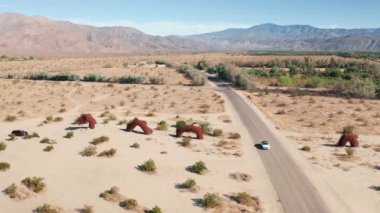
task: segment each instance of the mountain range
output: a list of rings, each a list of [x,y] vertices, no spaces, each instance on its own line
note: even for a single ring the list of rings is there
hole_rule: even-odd
[[[161,52],[185,52],[208,51],[239,51],[272,50],[319,51],[380,51],[380,28],[372,29],[325,29],[304,25],[293,25],[283,26],[272,24],[264,24],[245,29],[227,29],[222,31],[197,35],[183,36],[157,36],[149,35],[130,27],[98,27],[76,24],[65,21],[58,21],[39,16],[29,16],[13,13],[5,13],[0,15],[0,53],[50,54],[59,53],[132,53]]]

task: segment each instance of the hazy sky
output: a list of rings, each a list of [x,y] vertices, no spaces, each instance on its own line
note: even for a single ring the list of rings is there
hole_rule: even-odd
[[[55,19],[72,21],[77,23],[101,26],[132,26],[150,34],[161,35],[169,35],[174,34],[178,35],[195,34],[220,30],[231,27],[238,28],[244,28],[263,23],[272,23],[284,25],[291,24],[307,24],[319,27],[334,28],[338,27],[351,28],[371,28],[380,27],[380,0],[258,0],[142,0],[108,0],[104,1],[90,0],[0,0],[0,12],[16,12],[28,15],[40,15]]]

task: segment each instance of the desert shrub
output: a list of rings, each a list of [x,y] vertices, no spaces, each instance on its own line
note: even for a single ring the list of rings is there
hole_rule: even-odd
[[[44,190],[46,186],[44,182],[43,183],[43,178],[39,177],[27,177],[20,182],[27,187],[27,188],[36,193],[38,193]]]
[[[27,76],[28,79],[33,80],[49,80],[50,76],[47,72],[35,72],[37,73],[33,73]]]
[[[54,120],[54,122],[60,122],[64,119],[61,117],[55,117]]]
[[[217,137],[219,137],[223,135],[223,130],[221,129],[214,129],[212,133],[212,136]]]
[[[238,133],[230,133],[229,136],[230,139],[240,139],[241,137],[242,136]]]
[[[8,135],[9,137],[8,141],[9,139],[9,141],[13,141],[17,139],[15,135],[14,134],[10,134]]]
[[[94,145],[98,145],[105,142],[109,141],[109,137],[105,136],[101,136],[97,138],[94,138],[90,143]]]
[[[159,85],[165,84],[166,81],[164,77],[155,76],[151,76],[150,78],[149,76],[149,80],[150,84]]]
[[[0,171],[5,171],[9,169],[10,168],[10,164],[6,162],[0,162]]]
[[[342,76],[342,70],[341,72],[340,68],[330,68],[329,70],[328,68],[324,74],[325,76],[333,78],[337,78]]]
[[[175,127],[178,128],[179,128],[183,126],[187,125],[187,122],[183,120],[179,120],[181,121],[177,121]]]
[[[200,70],[207,70],[209,66],[207,62],[208,61],[202,60],[200,61],[199,61],[193,66],[197,69]]]
[[[49,145],[42,150],[45,152],[49,152],[53,150],[55,148],[51,145]]]
[[[150,112],[145,115],[148,117],[154,117],[155,116],[154,112]]]
[[[155,63],[157,65],[166,65],[166,67],[173,67],[173,63],[172,65],[170,62],[163,60],[156,60]]]
[[[106,150],[98,154],[98,157],[111,157],[115,155],[117,151],[116,149],[112,148],[113,149]]]
[[[190,171],[197,174],[204,174],[207,170],[207,168],[204,162],[203,161],[199,161],[197,162],[191,166],[190,167]]]
[[[156,205],[153,209],[148,212],[150,213],[162,213],[162,211],[160,207]]]
[[[85,205],[84,206],[84,207],[79,210],[79,213],[94,213],[95,212],[93,206]]]
[[[167,125],[166,121],[160,121],[157,126],[156,129],[156,130],[165,131],[168,129],[168,123]]]
[[[49,77],[49,80],[54,81],[79,81],[80,79],[80,77],[78,75],[66,72],[62,72],[60,73]]]
[[[2,151],[6,149],[7,147],[7,146],[4,142],[0,142],[0,151]]]
[[[240,204],[257,208],[261,208],[259,206],[259,202],[258,198],[256,198],[245,192],[240,192],[235,196],[235,200]]]
[[[12,122],[18,119],[17,118],[17,117],[13,115],[7,115],[4,120],[6,122]]]
[[[130,147],[132,148],[136,148],[136,149],[140,148],[140,145],[137,143],[132,144]]]
[[[186,189],[192,191],[196,191],[196,187],[197,185],[195,180],[193,179],[187,179],[186,181],[181,184],[180,185],[181,188]]]
[[[31,133],[33,134],[27,134],[24,138],[24,139],[39,138],[40,138],[39,134],[35,132]]]
[[[46,204],[46,203],[41,206],[36,208],[33,212],[38,213],[60,213],[61,211],[62,210],[58,207],[54,207],[49,204]]]
[[[346,147],[345,150],[348,157],[352,157],[354,155],[355,151],[352,147]]]
[[[18,188],[15,183],[12,183],[11,185],[6,188],[3,192],[11,198],[15,198],[19,197],[19,195],[17,191]]]
[[[125,68],[128,68],[129,65],[128,62],[125,62],[121,65]]]
[[[308,146],[303,146],[300,150],[308,152],[312,151],[310,150],[312,149]]]
[[[306,83],[305,83],[304,87],[309,88],[316,88],[327,85],[327,81],[323,78],[319,76],[311,76],[311,77],[306,79]]]
[[[118,196],[119,194],[119,188],[115,186],[112,187],[108,190],[106,190],[99,195],[102,198],[106,200],[112,200],[113,195],[114,196]]]
[[[123,84],[139,84],[143,83],[144,79],[144,77],[140,76],[130,76],[132,75],[128,76],[121,77],[118,79],[118,83]]]
[[[185,74],[186,77],[192,80],[192,84],[195,86],[201,86],[205,85],[206,81],[206,76],[201,72],[188,65],[183,65],[177,70],[181,73]]]
[[[89,75],[85,75],[82,80],[86,82],[107,82],[110,80],[105,77],[99,75],[91,74],[87,74]]]
[[[181,146],[188,147],[191,145],[191,138],[189,137],[183,137],[181,142],[180,143]]]
[[[85,157],[88,157],[96,155],[97,151],[95,150],[97,149],[96,146],[90,145],[88,146],[81,151],[80,154]]]
[[[359,97],[365,97],[372,98],[376,96],[376,93],[377,87],[373,80],[368,78],[363,79],[357,78],[359,77],[354,77],[348,82],[341,81],[336,83],[333,88],[336,92],[345,94],[350,96]]]
[[[211,133],[212,130],[210,126],[210,123],[206,122],[202,122],[200,125],[200,126],[205,134],[207,134],[207,135]]]
[[[125,120],[121,120],[116,124],[119,125],[125,125],[129,122],[128,121],[124,119]]]
[[[134,199],[127,199],[123,200],[121,203],[120,201],[120,206],[127,210],[135,210],[138,206],[138,204],[136,200]]]
[[[342,132],[342,134],[352,134],[354,131],[354,127],[350,125],[348,126],[343,127]]]
[[[156,167],[155,162],[151,159],[150,159],[143,164],[139,166],[139,169],[145,172],[154,173],[156,171]]]
[[[48,138],[44,138],[38,143],[47,144],[51,144],[52,142],[52,140]]]
[[[74,137],[74,132],[70,131],[69,133],[68,131],[64,137],[65,138],[70,138]]]
[[[220,205],[221,199],[218,194],[214,193],[209,193],[205,194],[203,198],[202,203],[205,208],[213,208]]]
[[[287,75],[283,75],[279,77],[279,82],[280,86],[283,86],[288,87],[293,86],[294,82],[293,83],[293,78]]]

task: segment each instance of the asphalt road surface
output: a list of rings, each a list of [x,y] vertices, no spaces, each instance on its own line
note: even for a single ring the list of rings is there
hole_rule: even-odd
[[[241,96],[232,88],[223,83],[217,83],[218,87],[217,90],[225,94],[232,104],[233,107],[239,116],[243,124],[247,129],[252,140],[252,148],[255,148],[254,144],[266,139],[271,145],[271,150],[259,150],[259,154],[265,167],[271,181],[283,207],[286,213],[324,213],[329,211],[319,194],[300,168],[296,165],[294,160],[286,151],[282,143],[270,130],[264,123],[247,102],[245,102]]]

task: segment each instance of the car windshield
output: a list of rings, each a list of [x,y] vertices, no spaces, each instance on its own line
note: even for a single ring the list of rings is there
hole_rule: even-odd
[[[268,142],[267,141],[263,141],[262,144],[264,145],[268,145]]]

